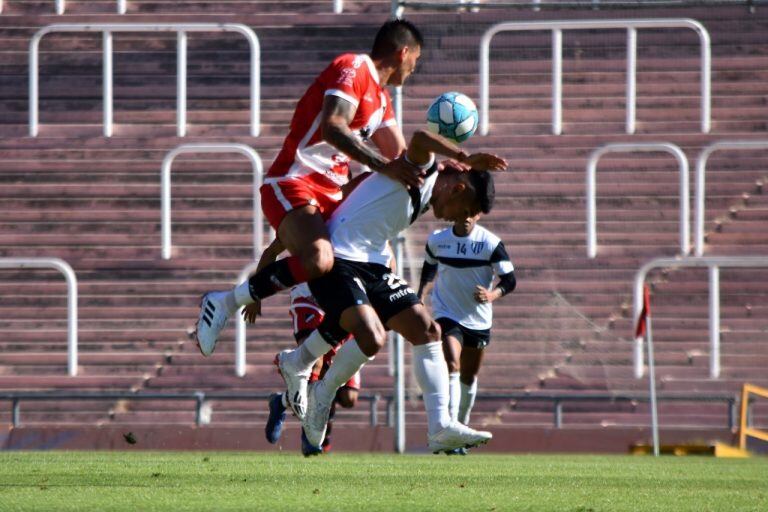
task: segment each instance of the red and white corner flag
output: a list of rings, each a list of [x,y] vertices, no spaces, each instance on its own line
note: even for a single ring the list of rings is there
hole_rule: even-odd
[[[643,290],[643,306],[637,321],[635,334],[635,338],[644,338],[647,330],[647,320],[650,315],[650,289],[649,285],[645,284]]]

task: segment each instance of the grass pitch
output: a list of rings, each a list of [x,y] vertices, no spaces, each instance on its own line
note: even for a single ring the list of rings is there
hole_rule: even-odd
[[[304,512],[313,510],[374,511],[380,510],[499,511],[507,510],[592,512],[605,511],[768,511],[768,459],[736,459],[610,456],[492,455],[474,453],[462,458],[431,455],[337,454],[309,459],[288,453],[48,452],[0,452],[0,507],[1,511],[30,510],[72,511],[163,510],[255,510]]]

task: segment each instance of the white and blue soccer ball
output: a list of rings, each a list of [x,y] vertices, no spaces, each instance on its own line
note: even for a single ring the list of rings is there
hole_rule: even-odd
[[[456,92],[447,92],[435,99],[430,106],[427,113],[427,126],[430,131],[457,142],[463,142],[473,135],[477,129],[479,117],[477,109],[473,101],[466,95]]]

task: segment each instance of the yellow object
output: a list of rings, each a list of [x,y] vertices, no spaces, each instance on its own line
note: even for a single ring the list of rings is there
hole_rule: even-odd
[[[665,455],[684,456],[693,456],[697,455],[712,456],[726,458],[745,458],[750,456],[748,452],[739,448],[733,447],[723,443],[717,442],[713,444],[694,444],[672,445],[662,445],[660,448],[660,453]],[[635,445],[630,448],[630,453],[634,455],[649,455],[653,453],[653,448],[649,445]]]
[[[746,451],[747,443],[747,437],[753,437],[768,442],[768,432],[747,426],[747,415],[750,393],[768,399],[768,389],[745,383],[742,391],[740,423],[740,438],[739,445],[740,449]]]

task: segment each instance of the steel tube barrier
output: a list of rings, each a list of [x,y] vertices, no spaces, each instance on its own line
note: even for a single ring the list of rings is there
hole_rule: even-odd
[[[246,366],[246,324],[244,319],[238,308],[236,323],[235,358],[236,375],[240,377],[245,376],[247,370]],[[247,281],[251,273],[255,271],[258,265],[258,258],[255,258],[255,261],[243,268],[238,277],[237,284],[241,284]]]
[[[745,268],[768,267],[768,256],[706,256],[693,258],[660,258],[652,260],[641,267],[636,274],[634,282],[633,309],[633,330],[639,318],[642,307],[643,286],[649,271],[656,268],[670,268],[705,267],[709,269],[709,327],[710,349],[710,378],[718,378],[720,374],[720,305],[719,282],[719,268]],[[634,347],[634,369],[636,378],[642,378],[644,373],[643,354],[643,338],[635,338]]]
[[[246,400],[267,400],[271,395],[267,393],[208,393],[200,391],[185,393],[145,393],[123,392],[0,392],[0,400],[11,400],[12,408],[11,420],[14,428],[21,425],[21,401],[73,400],[158,400],[195,401],[195,423],[197,427],[203,425],[203,408],[205,404],[213,400],[225,401]],[[378,406],[381,400],[381,394],[360,394],[357,399],[370,402],[369,410],[370,426],[378,426]]]
[[[60,15],[64,14],[65,10],[65,0],[55,0],[55,6],[56,14]],[[117,0],[117,14],[121,15],[126,13],[127,6],[126,5],[126,0]],[[3,0],[0,0],[0,15],[3,11]]]
[[[29,53],[29,101],[30,135],[36,137],[39,132],[39,48],[41,39],[47,34],[59,32],[103,32],[103,56],[104,136],[111,137],[113,132],[113,93],[112,89],[113,69],[112,34],[116,32],[174,32],[178,33],[177,44],[177,135],[181,137],[186,135],[186,95],[187,81],[186,58],[186,33],[191,32],[233,32],[243,35],[250,46],[250,100],[251,104],[250,121],[250,136],[259,136],[260,126],[260,47],[258,38],[251,28],[241,24],[212,23],[79,23],[77,24],[53,24],[42,28],[35,33],[30,42]]]
[[[587,165],[586,185],[587,205],[587,254],[590,259],[596,257],[597,251],[596,214],[596,175],[597,165],[601,157],[610,153],[645,152],[666,152],[671,154],[678,160],[679,174],[679,187],[680,219],[679,233],[681,254],[685,255],[690,252],[690,242],[689,223],[690,213],[689,200],[688,161],[682,150],[674,144],[658,142],[651,142],[647,143],[613,143],[604,145],[594,150],[590,155]]]
[[[183,144],[170,151],[163,160],[161,171],[161,216],[162,258],[166,260],[172,258],[171,223],[171,171],[173,162],[178,155],[189,153],[235,153],[245,155],[250,161],[253,168],[254,248],[254,258],[258,259],[263,249],[263,215],[260,206],[259,188],[261,187],[263,176],[263,167],[262,162],[257,152],[247,145],[232,143],[197,143],[193,144]]]
[[[56,269],[64,275],[68,290],[68,303],[67,307],[68,325],[68,374],[75,377],[78,371],[78,305],[77,280],[75,272],[67,262],[57,258],[0,258],[0,269]]]
[[[195,422],[198,427],[203,424],[202,409],[205,403],[214,400],[226,401],[241,400],[267,400],[271,394],[265,393],[230,393],[222,392],[208,393],[197,391],[185,393],[144,393],[122,392],[0,392],[0,400],[7,400],[11,402],[11,418],[13,427],[21,427],[21,401],[73,400],[166,400],[195,402]],[[553,419],[552,426],[559,429],[564,425],[564,404],[579,402],[646,402],[650,400],[647,394],[582,393],[577,395],[557,393],[521,393],[479,394],[477,400],[495,400],[537,402],[552,402]],[[732,429],[737,426],[738,407],[740,402],[740,394],[715,394],[703,395],[668,393],[657,396],[661,400],[667,401],[716,402],[725,402],[727,406],[726,416],[728,428]],[[361,394],[358,399],[369,402],[370,426],[379,426],[378,407],[383,400],[387,413],[387,426],[393,426],[391,409],[394,404],[394,397],[377,394]],[[406,400],[411,400],[413,396],[406,396]]]
[[[480,45],[480,135],[487,135],[489,130],[490,46],[493,37],[500,32],[552,30],[553,71],[552,76],[552,133],[559,136],[562,132],[562,30],[627,29],[627,79],[626,96],[627,100],[626,133],[631,134],[635,133],[636,93],[637,29],[684,28],[694,30],[699,38],[701,50],[701,132],[709,133],[711,125],[711,55],[709,34],[705,27],[696,20],[685,18],[664,19],[571,20],[518,22],[506,22],[497,24],[488,29],[482,37]],[[393,6],[393,13],[403,13]]]
[[[702,256],[704,252],[705,197],[706,198],[705,182],[706,178],[706,169],[708,160],[713,153],[724,150],[768,150],[768,140],[734,140],[732,141],[722,141],[713,143],[703,149],[699,155],[696,163],[695,176],[695,215],[694,238],[694,254],[697,256]]]

